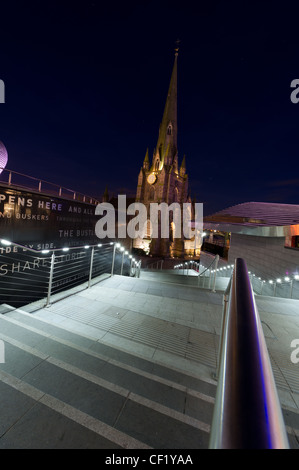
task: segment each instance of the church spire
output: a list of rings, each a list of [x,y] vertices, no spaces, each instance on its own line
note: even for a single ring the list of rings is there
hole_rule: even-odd
[[[143,164],[143,168],[147,170],[149,169],[149,156],[148,147],[146,153]]]
[[[107,202],[109,201],[109,197],[108,186],[107,184],[102,198],[102,202]]]
[[[175,155],[177,150],[177,67],[178,47],[175,50],[175,58],[169,87],[165,106],[162,121],[160,125],[158,141],[156,149],[160,153],[162,162],[164,159],[165,153],[169,145],[169,153],[173,159]]]

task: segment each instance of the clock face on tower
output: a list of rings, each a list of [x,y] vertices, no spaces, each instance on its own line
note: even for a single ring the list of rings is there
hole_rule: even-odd
[[[153,173],[151,173],[147,178],[148,183],[150,184],[154,184],[156,180],[156,175]]]

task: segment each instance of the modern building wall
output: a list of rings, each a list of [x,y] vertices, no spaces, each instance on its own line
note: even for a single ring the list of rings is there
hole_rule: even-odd
[[[299,250],[288,248],[285,247],[285,237],[266,237],[232,233],[228,258],[228,264],[234,263],[234,260],[239,257],[245,259],[249,271],[254,272],[256,276],[259,276],[263,279],[267,280],[280,278],[284,276],[291,276],[296,273],[299,273]]]

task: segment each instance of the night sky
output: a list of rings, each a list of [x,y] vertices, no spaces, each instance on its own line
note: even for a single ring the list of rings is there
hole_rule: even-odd
[[[0,139],[6,146],[10,158],[6,168],[50,181],[100,198],[107,184],[111,195],[124,191],[129,195],[135,194],[138,176],[147,148],[151,157],[156,144],[174,60],[175,40],[181,39],[178,64],[178,148],[180,163],[185,153],[192,197],[204,204],[204,215],[244,202],[255,201],[299,204],[299,105],[291,102],[291,81],[299,77],[299,9],[294,3],[266,1],[216,1],[212,2],[164,1],[113,2],[83,1],[67,2],[62,0],[47,2],[2,2],[0,14],[0,76],[6,87],[5,104],[0,104]]]

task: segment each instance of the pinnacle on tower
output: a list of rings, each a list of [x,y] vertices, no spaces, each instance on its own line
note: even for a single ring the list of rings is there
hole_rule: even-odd
[[[146,153],[143,164],[143,168],[147,170],[149,169],[149,152],[148,147]]]
[[[186,172],[186,162],[185,155],[184,155],[180,168],[180,176],[184,176]]]

